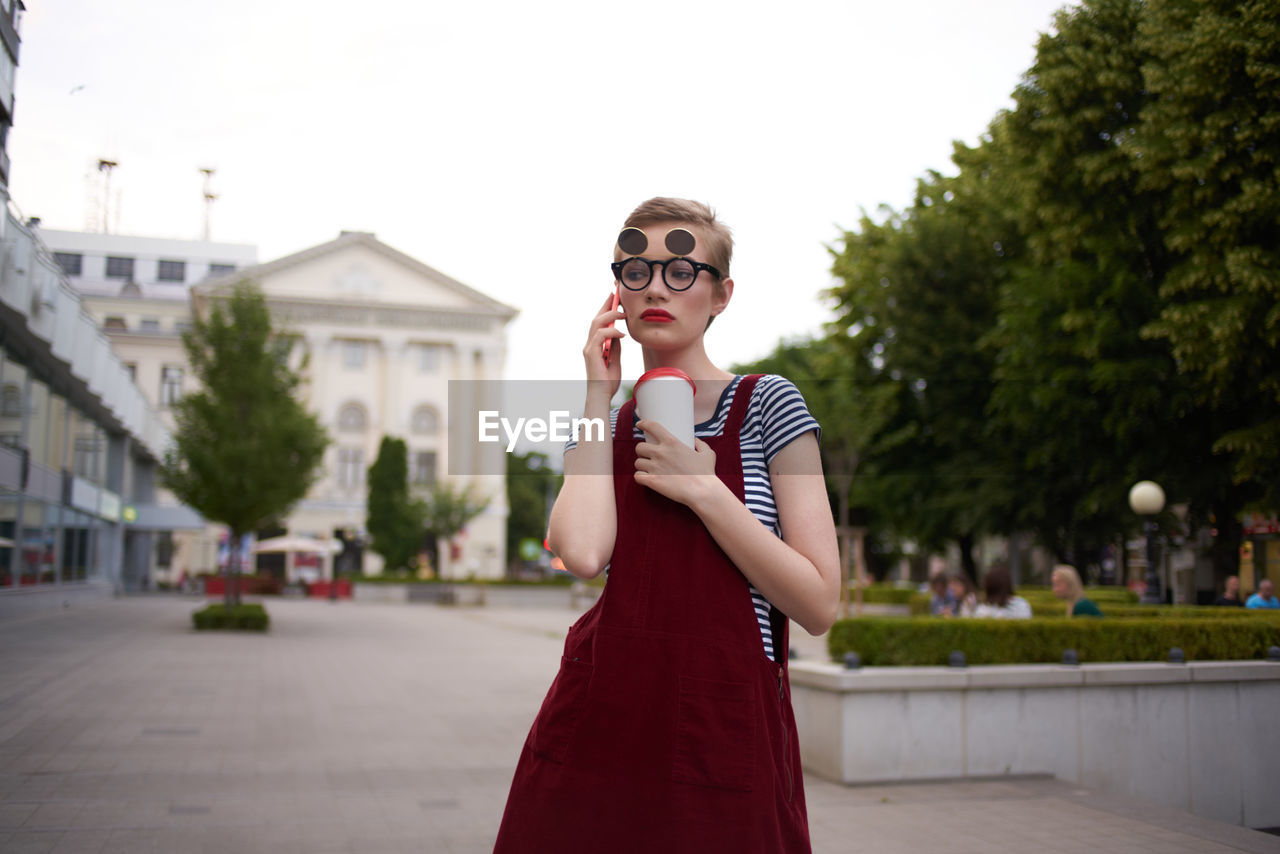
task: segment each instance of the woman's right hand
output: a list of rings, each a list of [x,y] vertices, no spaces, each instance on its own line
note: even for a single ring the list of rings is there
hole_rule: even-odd
[[[590,329],[588,340],[583,352],[588,382],[593,384],[599,382],[607,391],[610,400],[620,386],[621,375],[620,358],[621,340],[626,334],[613,326],[617,321],[624,318],[623,311],[611,308],[614,296],[610,294],[593,320]],[[611,341],[609,358],[606,363],[603,353],[604,341]]]

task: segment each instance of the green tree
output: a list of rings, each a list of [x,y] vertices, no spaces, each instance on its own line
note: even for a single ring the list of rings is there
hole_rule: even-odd
[[[302,380],[287,364],[292,340],[274,332],[264,297],[256,286],[248,282],[237,285],[227,299],[214,298],[206,318],[196,317],[183,339],[188,361],[201,388],[181,398],[174,406],[176,429],[160,472],[165,487],[208,519],[229,526],[232,555],[227,565],[227,606],[238,603],[241,537],[282,515],[305,494],[314,481],[329,439],[321,423],[294,397]]]
[[[1148,336],[1169,346],[1180,371],[1193,381],[1198,403],[1211,411],[1214,422],[1213,450],[1230,458],[1237,507],[1219,507],[1220,523],[1234,517],[1241,504],[1257,500],[1273,509],[1280,504],[1280,171],[1280,15],[1274,0],[1148,0],[1137,38],[1148,59],[1142,70],[1150,94],[1137,136],[1135,165],[1145,191],[1159,194],[1162,204],[1159,221],[1170,262],[1160,290],[1161,312],[1144,330]]]
[[[408,452],[405,440],[385,435],[381,441],[378,457],[369,469],[369,489],[366,528],[372,538],[371,548],[383,557],[386,569],[393,572],[407,569],[421,548],[426,510],[424,502],[411,498],[408,483]]]
[[[825,477],[841,542],[842,578],[846,585],[851,576],[852,542],[859,529],[865,529],[863,508],[854,506],[853,484],[864,459],[883,452],[906,438],[887,429],[897,410],[899,390],[896,383],[875,374],[867,365],[842,348],[835,338],[780,343],[771,354],[752,363],[734,367],[734,373],[766,373],[780,375],[792,381],[804,396],[807,407],[823,429],[820,449]]]
[[[883,429],[897,439],[866,460],[854,485],[860,500],[889,521],[895,532],[932,550],[951,540],[959,544],[965,571],[977,575],[972,552],[978,536],[1002,530],[1011,498],[1004,475],[1007,450],[993,440],[984,416],[991,389],[994,356],[980,344],[994,323],[999,287],[1019,235],[992,196],[986,150],[957,149],[956,157],[973,164],[951,179],[934,172],[919,182],[913,205],[901,214],[892,212],[881,223],[864,216],[857,230],[844,234],[844,249],[834,254],[833,271],[841,282],[831,290],[843,343],[859,362],[896,386],[896,413]]]
[[[1020,468],[1029,475],[1022,489],[1022,522],[1061,557],[1083,562],[1094,548],[1117,539],[1126,488],[1140,475],[1164,478],[1162,435],[1168,423],[1175,367],[1165,348],[1140,339],[1138,330],[1158,312],[1158,284],[1166,264],[1156,220],[1158,198],[1140,190],[1129,149],[1146,96],[1142,78],[1143,53],[1134,41],[1143,5],[1137,0],[1093,0],[1057,14],[1056,32],[1040,37],[1035,62],[1014,94],[1016,108],[998,119],[1001,146],[994,166],[1007,172],[1008,203],[1025,235],[1026,252],[1003,287],[997,326],[988,340],[999,354],[991,413],[1008,444],[1021,450]]]
[[[446,481],[439,481],[431,486],[426,502],[425,529],[434,540],[451,540],[464,529],[469,521],[484,511],[490,503],[488,498],[478,495],[471,485],[459,488]]]
[[[507,563],[509,567],[517,563],[520,540],[532,538],[542,541],[546,535],[549,503],[558,491],[562,477],[549,467],[547,455],[536,452],[524,454],[510,454],[507,458],[506,481],[508,511],[507,524]]]

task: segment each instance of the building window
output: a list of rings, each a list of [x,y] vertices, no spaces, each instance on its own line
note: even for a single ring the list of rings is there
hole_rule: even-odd
[[[437,453],[433,451],[415,451],[413,455],[412,464],[410,475],[411,483],[416,486],[432,486],[436,480]]]
[[[109,278],[132,280],[134,276],[134,263],[135,259],[130,257],[108,257],[106,260],[106,277]]]
[[[344,342],[344,365],[350,369],[362,369],[365,364],[366,342],[362,341],[353,341],[349,340]]]
[[[364,478],[363,450],[356,448],[340,448],[338,452],[338,466],[337,475],[338,485],[344,489],[352,489],[362,485]]]
[[[104,319],[103,328],[106,330],[127,330],[127,325],[124,317],[114,316],[109,316]]]
[[[101,442],[95,435],[75,437],[74,465],[74,475],[96,482],[98,469],[98,459],[101,448]]]
[[[147,332],[156,332],[160,331],[160,320],[153,318],[143,318],[140,323],[140,330]]]
[[[431,435],[437,433],[439,428],[439,421],[437,413],[433,407],[424,405],[417,408],[413,411],[411,419],[411,429],[412,433]]]
[[[158,268],[158,280],[168,282],[185,282],[185,262],[172,260],[160,260]]]
[[[235,272],[236,268],[235,264],[215,263],[211,263],[209,275],[212,276],[217,276],[229,274]]]
[[[340,410],[338,416],[338,429],[343,432],[363,432],[366,428],[366,417],[364,408],[360,405],[355,403],[343,406]]]
[[[55,252],[53,255],[55,261],[66,276],[78,276],[82,275],[83,258],[82,254],[71,253]]]
[[[182,396],[183,369],[178,366],[167,365],[162,368],[160,392],[160,403],[162,407],[172,406]]]
[[[438,345],[432,344],[420,344],[418,347],[418,370],[422,373],[434,373],[438,371],[440,366],[441,352],[442,348]]]
[[[162,531],[157,533],[156,540],[156,562],[157,568],[164,569],[171,569],[175,548],[174,540],[172,531]]]
[[[137,367],[136,363],[124,363],[125,368],[129,374],[130,378],[136,382],[136,371]]]
[[[11,418],[22,417],[22,395],[20,387],[15,384],[6,384],[0,392],[0,417]]]

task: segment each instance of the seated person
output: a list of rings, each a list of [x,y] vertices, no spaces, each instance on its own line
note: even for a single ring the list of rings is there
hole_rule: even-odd
[[[1083,616],[1100,617],[1104,615],[1096,604],[1084,596],[1083,586],[1077,571],[1071,565],[1061,564],[1054,568],[1051,578],[1053,593],[1058,598],[1067,600],[1066,617]]]
[[[1027,619],[1032,618],[1032,610],[1027,600],[1015,595],[1010,572],[1004,564],[997,564],[988,570],[983,580],[984,592],[984,601],[974,609],[973,617],[984,618]]]

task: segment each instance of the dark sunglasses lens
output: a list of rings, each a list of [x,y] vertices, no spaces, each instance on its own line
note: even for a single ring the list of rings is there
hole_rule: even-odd
[[[639,228],[627,227],[619,235],[617,243],[624,254],[631,255],[641,255],[647,250],[647,237]]]
[[[642,289],[648,284],[651,273],[650,267],[645,261],[638,259],[632,259],[623,264],[619,277],[622,284],[629,289],[636,290]]]
[[[689,261],[682,259],[674,259],[665,264],[665,279],[668,286],[674,290],[684,290],[691,286],[696,278],[697,272]]]
[[[665,246],[673,255],[684,256],[691,254],[696,246],[696,239],[690,231],[682,228],[673,228],[665,237]]]

